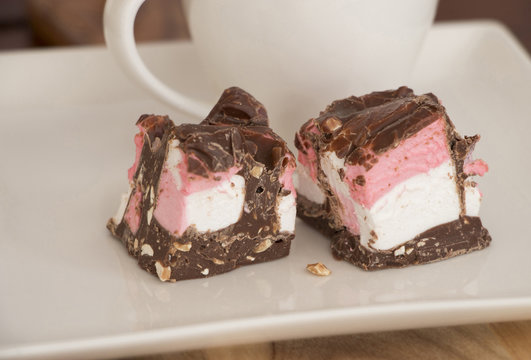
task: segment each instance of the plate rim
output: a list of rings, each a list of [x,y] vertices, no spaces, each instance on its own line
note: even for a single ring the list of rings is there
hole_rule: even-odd
[[[509,297],[511,298],[498,297],[487,299],[446,300],[403,302],[356,307],[350,307],[292,312],[275,315],[254,316],[237,319],[214,321],[189,325],[137,331],[106,336],[91,337],[62,341],[56,341],[0,347],[0,359],[54,359],[111,358],[121,356],[138,356],[150,354],[189,350],[219,346],[230,346],[256,342],[279,341],[283,340],[377,331],[387,331],[504,321],[527,320],[531,319],[531,296]],[[325,332],[319,326],[335,324],[334,328],[328,327]],[[397,325],[397,320],[408,319],[408,323]],[[385,323],[390,316],[394,321]],[[372,322],[368,327],[367,320]],[[429,313],[430,317],[422,316]],[[449,313],[454,316],[446,317]],[[456,318],[455,314],[462,315]],[[434,314],[437,320],[433,321]]]

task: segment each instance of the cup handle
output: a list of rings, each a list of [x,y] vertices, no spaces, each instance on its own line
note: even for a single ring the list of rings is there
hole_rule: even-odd
[[[206,104],[200,101],[193,99],[174,90],[167,86],[154,76],[144,63],[138,53],[134,37],[134,23],[138,10],[145,0],[107,0],[105,5],[104,14],[104,35],[107,46],[112,54],[126,73],[140,85],[166,103],[188,114],[203,118],[208,114],[210,107]]]

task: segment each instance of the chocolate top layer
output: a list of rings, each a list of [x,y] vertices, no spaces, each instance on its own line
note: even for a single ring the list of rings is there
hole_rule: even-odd
[[[232,87],[225,90],[216,104],[206,118],[200,124],[219,125],[234,125],[247,126],[252,125],[269,126],[267,112],[264,106],[259,102],[250,94],[238,87]]]
[[[336,152],[337,156],[345,159],[348,164],[365,164],[367,153],[361,149],[368,149],[377,154],[381,154],[391,148],[396,147],[402,140],[411,136],[445,114],[443,106],[439,104],[438,99],[431,93],[419,96],[415,95],[413,91],[406,87],[401,87],[396,90],[374,92],[360,97],[352,96],[332,103],[317,118],[309,120],[301,129],[301,133],[307,134],[307,130],[315,125],[319,131],[320,149]],[[296,146],[302,151],[301,143],[296,140]]]
[[[143,114],[137,121],[136,125],[141,127],[145,131],[148,136],[151,143],[153,143],[156,138],[161,138],[168,129],[174,127],[172,120],[167,116]]]
[[[256,161],[263,164],[268,169],[274,169],[281,160],[283,169],[290,164],[295,167],[294,157],[289,150],[285,141],[273,132],[268,126],[267,114],[263,105],[242,89],[233,86],[225,91],[206,119],[199,124],[184,124],[176,126],[167,116],[142,115],[136,124],[143,127],[152,144],[157,137],[161,139],[166,131],[171,131],[170,138],[178,138],[180,148],[187,154],[188,172],[207,178],[211,173],[227,171],[231,167],[241,164],[244,156],[250,156]]]
[[[244,152],[244,140],[236,127],[184,124],[174,128],[173,133],[176,138],[179,139],[181,148],[188,156],[188,172],[198,175],[206,177],[212,172],[220,172],[225,171],[240,162]]]
[[[180,143],[181,148],[188,155],[188,171],[194,174],[207,177],[210,172],[221,172],[242,163],[243,156],[250,156],[256,161],[263,164],[268,169],[272,169],[288,155],[288,162],[281,165],[284,169],[291,161],[294,168],[294,159],[284,141],[269,128],[262,126],[248,126],[244,127],[215,125],[200,125],[184,124],[174,128],[173,132]]]

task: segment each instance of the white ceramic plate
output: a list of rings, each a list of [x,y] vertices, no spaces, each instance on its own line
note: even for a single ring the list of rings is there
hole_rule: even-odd
[[[134,123],[141,113],[169,113],[174,120],[191,120],[154,101],[129,82],[102,47],[0,54],[0,155],[0,358],[104,358],[250,342],[382,330],[531,318],[531,240],[528,226],[531,218],[530,162],[531,64],[528,56],[505,29],[494,23],[438,24],[430,34],[411,84],[418,92],[434,91],[442,100],[461,133],[483,135],[476,153],[490,163],[490,171],[480,183],[485,196],[481,215],[494,240],[489,249],[431,265],[368,273],[332,258],[325,238],[299,222],[291,256],[271,263],[248,266],[220,276],[171,284],[143,272],[105,228],[106,221],[116,211],[121,193],[126,189],[126,170],[133,159]],[[206,79],[201,76],[190,42],[148,45],[141,48],[145,60],[170,84],[214,103],[217,94],[208,94]],[[305,264],[321,261],[333,271],[330,277],[318,278],[305,271]]]

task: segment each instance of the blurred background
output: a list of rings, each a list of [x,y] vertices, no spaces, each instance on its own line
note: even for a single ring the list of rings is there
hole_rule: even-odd
[[[105,0],[0,0],[0,51],[40,47],[59,46],[69,46],[103,44],[102,16]],[[512,31],[527,50],[531,53],[531,0],[440,0],[436,21],[484,19],[495,19],[503,23]],[[188,28],[182,10],[180,0],[149,0],[142,7],[136,20],[135,29],[136,38],[138,42],[189,38]]]

